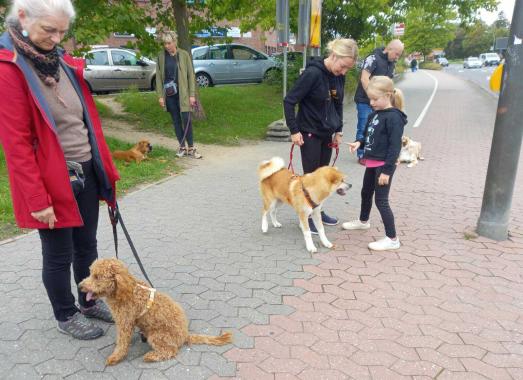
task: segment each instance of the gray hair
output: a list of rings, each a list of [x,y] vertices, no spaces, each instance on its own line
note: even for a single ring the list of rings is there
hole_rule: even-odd
[[[177,43],[178,39],[178,36],[176,32],[174,31],[165,31],[161,33],[161,39],[162,43],[171,42]]]
[[[23,10],[30,22],[46,16],[66,15],[71,21],[75,16],[75,11],[73,6],[71,0],[12,0],[12,5],[9,13],[5,21],[9,24],[17,23],[19,18],[18,14],[19,10]]]

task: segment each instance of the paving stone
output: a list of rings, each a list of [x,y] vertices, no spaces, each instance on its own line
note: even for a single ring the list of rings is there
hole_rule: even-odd
[[[202,353],[201,364],[214,372],[221,376],[234,376],[236,372],[236,365],[233,363],[228,361],[221,356],[215,353]]]
[[[212,373],[212,371],[205,367],[201,366],[185,366],[180,364],[166,371],[164,374],[168,379],[173,379],[196,380],[204,380],[209,378]]]

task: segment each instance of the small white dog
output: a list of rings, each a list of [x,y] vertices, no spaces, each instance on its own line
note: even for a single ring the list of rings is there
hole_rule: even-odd
[[[414,166],[418,163],[418,160],[424,160],[421,154],[421,143],[413,141],[413,140],[406,136],[402,136],[402,146],[398,160],[398,162],[403,163],[408,163],[407,167],[410,168]]]

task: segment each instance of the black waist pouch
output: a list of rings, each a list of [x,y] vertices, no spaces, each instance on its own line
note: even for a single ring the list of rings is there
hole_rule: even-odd
[[[82,192],[85,187],[85,177],[82,166],[81,164],[73,161],[66,161],[71,186],[75,197],[76,197]]]

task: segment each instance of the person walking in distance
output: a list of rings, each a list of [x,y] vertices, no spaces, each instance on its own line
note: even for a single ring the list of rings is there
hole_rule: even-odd
[[[191,57],[188,52],[177,47],[177,42],[178,38],[176,32],[172,31],[162,33],[161,38],[164,49],[157,58],[156,73],[156,90],[158,94],[160,106],[170,113],[174,126],[175,134],[179,143],[178,157],[186,156],[199,159],[203,156],[194,148],[191,114],[192,109],[197,105],[196,96],[196,81]]]
[[[366,167],[361,194],[361,207],[359,219],[341,224],[342,228],[348,230],[369,229],[370,225],[369,219],[373,196],[385,227],[386,236],[382,239],[368,244],[370,250],[391,250],[400,248],[400,242],[396,232],[394,216],[389,204],[389,194],[393,176],[396,168],[396,163],[400,153],[403,131],[407,121],[407,116],[403,113],[404,101],[402,92],[394,87],[393,81],[385,76],[375,76],[370,79],[367,91],[373,111],[369,116],[364,132],[363,137],[348,145],[351,153],[362,147],[364,151],[363,162]]]
[[[404,49],[403,43],[399,40],[395,39],[388,43],[385,48],[377,48],[365,59],[358,84],[355,94],[354,99],[357,109],[357,121],[356,140],[363,139],[363,134],[367,121],[367,119],[372,110],[367,92],[370,79],[374,76],[382,75],[393,79],[395,66],[396,62],[402,54]],[[363,145],[357,152],[358,163],[362,164],[363,150]]]
[[[284,111],[287,125],[290,130],[292,142],[300,147],[303,170],[304,174],[310,173],[322,166],[329,165],[332,152],[332,143],[337,144],[341,143],[343,132],[343,106],[345,79],[346,72],[353,67],[357,59],[358,49],[355,40],[339,38],[328,43],[329,56],[324,59],[312,60],[284,99]],[[335,225],[339,223],[338,219],[330,216],[322,211],[321,213],[323,224],[330,225]],[[312,221],[309,217],[309,226],[311,233],[317,234],[317,230]],[[297,117],[295,113],[295,105],[299,105]]]
[[[113,323],[111,311],[103,301],[92,299],[78,289],[78,307],[71,289],[71,266],[76,284],[89,276],[89,267],[97,258],[97,233],[100,198],[114,207],[116,203],[115,184],[119,177],[103,135],[101,124],[93,98],[83,77],[84,60],[75,60],[58,47],[76,13],[70,0],[14,0],[6,21],[6,31],[0,38],[0,138],[5,154],[16,221],[19,227],[38,229],[42,250],[42,279],[50,301],[59,331],[78,339],[94,339],[103,335],[105,330],[85,318],[94,318]]]

